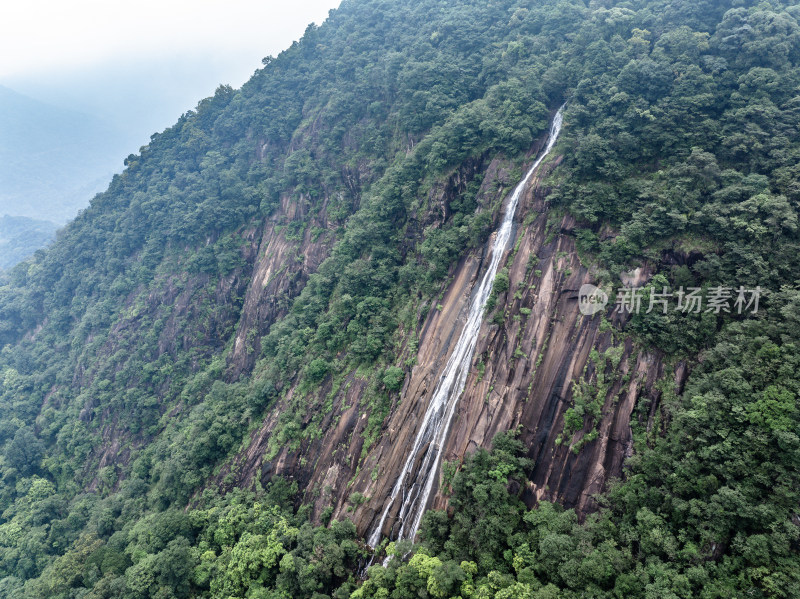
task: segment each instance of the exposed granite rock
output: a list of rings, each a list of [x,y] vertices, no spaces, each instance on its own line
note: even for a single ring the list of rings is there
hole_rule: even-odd
[[[229,358],[228,378],[235,380],[243,373],[251,370],[260,351],[260,338],[268,332],[270,326],[288,310],[292,300],[303,288],[310,274],[314,273],[329,253],[332,235],[326,234],[314,236],[313,227],[326,228],[325,202],[321,211],[312,221],[312,226],[305,229],[300,239],[287,239],[285,224],[303,219],[308,206],[303,201],[291,201],[284,196],[279,210],[264,226],[253,269],[251,281],[246,293],[240,320],[237,327],[233,348]]]
[[[624,318],[608,307],[609,326],[601,326],[605,315],[583,316],[578,309],[578,291],[583,283],[598,283],[594,272],[580,263],[571,234],[575,224],[571,217],[551,218],[536,177],[518,210],[517,248],[508,265],[510,288],[498,301],[498,310],[505,312],[502,326],[484,319],[471,370],[448,437],[443,459],[459,460],[478,447],[488,447],[496,433],[517,428],[534,464],[525,498],[529,505],[544,499],[556,501],[584,513],[596,507],[592,495],[603,491],[609,479],[622,476],[623,461],[632,451],[631,415],[636,402],[645,395],[655,408],[660,395],[655,383],[663,376],[663,356],[637,352],[631,340],[620,333]],[[419,361],[402,393],[403,401],[388,419],[385,438],[364,461],[363,472],[379,465],[382,474],[375,482],[362,474],[352,485],[371,499],[354,514],[360,532],[368,531],[378,519],[405,458],[408,446],[454,340],[460,331],[470,292],[479,275],[479,259],[470,256],[460,264],[443,300],[441,312],[430,316],[421,336]],[[578,381],[597,384],[597,367],[603,369],[602,407],[599,421],[586,417],[580,430],[564,437],[564,415],[573,403],[573,384]],[[644,267],[626,277],[625,284],[639,286],[648,278]],[[444,507],[447,499],[438,494],[432,501],[432,507]],[[391,514],[382,532],[388,534],[394,525]],[[613,366],[603,356],[614,347]],[[600,365],[590,358],[594,349]]]
[[[445,460],[459,460],[478,447],[488,447],[498,432],[517,428],[534,464],[524,496],[529,505],[542,500],[557,501],[583,514],[597,507],[592,496],[603,491],[610,479],[623,476],[624,459],[632,454],[631,416],[638,402],[647,401],[651,421],[661,396],[657,382],[668,375],[680,386],[687,373],[684,364],[667,374],[663,356],[638,350],[624,332],[625,316],[615,313],[613,305],[593,316],[583,316],[578,309],[578,291],[584,283],[597,283],[597,273],[580,263],[572,234],[575,224],[570,216],[555,217],[548,209],[540,176],[559,162],[556,158],[534,178],[518,209],[515,249],[507,260],[511,289],[497,300],[504,317],[501,326],[485,318],[472,366],[445,448]],[[369,410],[363,398],[367,382],[351,372],[336,390],[329,379],[318,392],[302,425],[316,429],[296,446],[270,450],[269,442],[280,413],[298,390],[291,388],[252,436],[250,445],[217,477],[219,483],[230,472],[236,485],[249,485],[258,477],[263,484],[276,474],[296,481],[317,515],[327,506],[334,506],[334,518],[352,518],[361,534],[366,534],[377,521],[405,460],[428,402],[464,323],[471,293],[481,274],[488,247],[465,256],[456,266],[442,296],[432,303],[418,326],[417,362],[407,375],[402,391],[394,398],[379,439],[363,452]],[[598,402],[600,417],[584,416],[581,426],[565,435],[565,415],[575,402],[575,388],[581,389],[582,401]],[[279,267],[279,261],[263,258],[245,304],[269,310],[269,303],[252,296]],[[627,275],[623,284],[640,286],[649,278],[646,265]],[[484,185],[499,174],[496,160],[487,166]],[[368,498],[362,505],[354,506],[347,500],[356,490]],[[326,396],[333,405],[321,419],[316,413]],[[385,523],[384,534],[392,530],[398,504]],[[447,498],[436,494],[430,505],[444,508]]]

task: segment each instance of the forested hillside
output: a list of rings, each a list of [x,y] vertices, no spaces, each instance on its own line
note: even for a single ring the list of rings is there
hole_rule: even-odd
[[[259,70],[239,91],[224,86],[125,161],[126,169],[47,248],[11,271],[0,287],[0,596],[12,598],[367,597],[385,598],[800,597],[800,232],[800,6],[778,1],[346,0],[327,20]],[[480,273],[506,198],[544,144],[554,112],[565,103],[563,131],[520,204],[513,246],[496,277],[458,414],[433,504],[416,543],[393,541],[391,525],[376,549],[363,540],[384,505],[410,430],[417,426]],[[623,282],[643,293],[690,288],[762,289],[758,310],[642,311],[629,317],[613,312]],[[607,289],[612,303],[593,317],[578,313],[577,288],[585,281]]]

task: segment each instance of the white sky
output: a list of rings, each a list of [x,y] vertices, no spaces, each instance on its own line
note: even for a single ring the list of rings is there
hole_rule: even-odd
[[[339,0],[295,0],[291,2],[267,0],[3,0],[0,4],[0,78],[31,78],[39,72],[46,73],[55,69],[82,70],[120,58],[149,61],[158,56],[210,52],[225,56],[232,69],[229,83],[239,86],[260,64],[260,59],[270,54],[276,54],[300,37],[310,22],[319,24],[327,17],[329,9],[338,6]]]
[[[47,104],[96,116],[115,128],[120,142],[127,148],[121,157],[147,143],[151,134],[173,124],[182,113],[195,107],[198,101],[213,94],[218,84],[242,85],[261,65],[261,58],[281,52],[302,36],[309,23],[321,24],[341,0],[193,0],[0,0],[0,84]]]

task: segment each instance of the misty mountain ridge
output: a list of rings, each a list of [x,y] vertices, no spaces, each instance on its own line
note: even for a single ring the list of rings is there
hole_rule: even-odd
[[[113,125],[94,116],[53,106],[32,99],[0,85],[0,213],[50,220],[62,223],[74,217],[78,210],[85,207],[92,196],[106,188],[112,175],[123,167],[121,156],[125,146],[120,140],[120,133]]]
[[[37,250],[44,247],[54,239],[58,227],[54,222],[31,219],[27,217],[3,215],[0,219],[0,270],[6,270],[32,255]]]

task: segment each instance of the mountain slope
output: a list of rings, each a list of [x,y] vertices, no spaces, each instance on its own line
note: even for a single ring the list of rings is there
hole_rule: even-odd
[[[793,6],[658,1],[587,6],[582,2],[394,2],[359,0],[346,3],[237,90],[223,87],[146,146],[47,250],[15,268],[0,291],[1,588],[9,597],[531,596],[793,596],[797,579],[799,461],[796,358],[799,263],[797,163],[800,31]],[[562,137],[521,197],[511,251],[501,262],[440,469],[439,484],[413,558],[409,541],[380,542],[376,555],[397,555],[387,567],[372,565],[362,537],[377,525],[427,404],[463,325],[464,308],[483,272],[506,198],[545,141],[552,114],[567,100]],[[647,297],[664,289],[763,288],[760,311],[614,311],[623,284]],[[613,301],[592,318],[578,312],[578,292],[586,282],[606,288]],[[392,512],[379,532],[394,541],[398,524]]]

